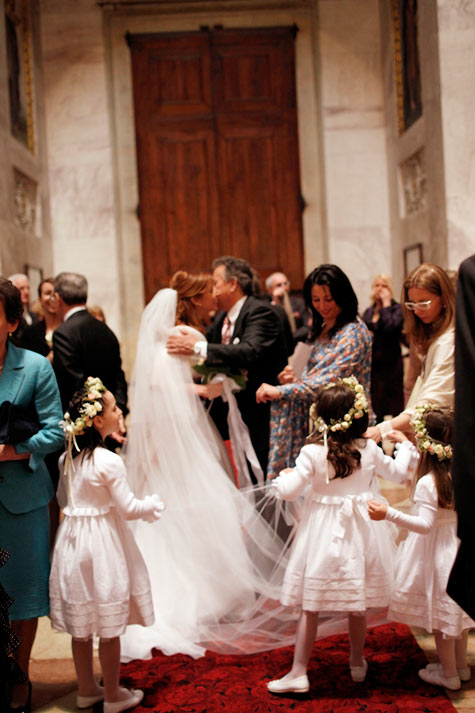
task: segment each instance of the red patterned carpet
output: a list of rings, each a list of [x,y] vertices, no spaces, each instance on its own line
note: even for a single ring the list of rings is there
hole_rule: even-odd
[[[284,648],[268,652],[246,656],[226,656],[210,653],[200,659],[195,660],[183,655],[167,657],[158,653],[151,661],[134,661],[122,667],[122,677],[125,685],[144,689],[145,695],[143,705],[135,709],[137,713],[154,710],[158,713],[218,713],[271,713],[279,711],[333,713],[453,713],[455,709],[442,689],[423,683],[416,672],[428,662],[407,626],[388,624],[369,630],[365,652],[369,665],[367,679],[362,685],[351,682],[348,666],[348,639],[346,635],[334,636],[316,643],[310,662],[309,675],[311,689],[308,694],[278,696],[267,693],[266,682],[288,671],[292,660],[292,648]]]

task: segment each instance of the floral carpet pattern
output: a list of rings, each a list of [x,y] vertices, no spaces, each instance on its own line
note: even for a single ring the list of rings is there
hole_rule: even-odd
[[[317,642],[314,647],[309,668],[310,691],[306,694],[272,695],[267,690],[265,683],[286,673],[290,668],[293,651],[291,647],[245,656],[231,656],[219,655],[211,652],[196,660],[184,655],[165,656],[158,652],[150,661],[135,661],[122,666],[122,678],[124,685],[144,689],[145,697],[142,705],[136,708],[136,712],[179,713],[269,713],[284,711],[304,713],[453,713],[455,709],[442,689],[424,683],[416,673],[428,662],[407,626],[391,623],[368,630],[365,652],[369,667],[365,683],[352,683],[348,666],[349,645],[347,635],[337,635]]]

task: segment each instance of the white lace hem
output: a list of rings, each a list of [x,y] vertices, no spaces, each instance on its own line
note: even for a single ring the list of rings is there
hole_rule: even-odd
[[[75,639],[86,639],[95,634],[102,638],[112,638],[122,635],[128,625],[137,624],[148,627],[154,623],[154,613],[153,604],[150,592],[146,592],[140,595],[134,595],[126,601],[101,604],[92,601],[77,603],[66,602],[59,598],[52,596],[50,600],[50,617],[53,628],[70,633]]]

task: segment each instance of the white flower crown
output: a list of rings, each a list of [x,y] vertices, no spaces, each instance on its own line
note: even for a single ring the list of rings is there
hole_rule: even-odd
[[[437,457],[439,461],[450,460],[453,454],[452,446],[437,440],[430,437],[426,426],[425,415],[428,411],[438,410],[438,406],[428,403],[416,406],[414,414],[411,420],[415,433],[419,448],[422,452],[426,452]]]
[[[84,385],[87,392],[82,404],[79,408],[79,415],[73,422],[68,411],[64,415],[64,419],[60,424],[66,436],[70,435],[75,436],[79,436],[84,434],[85,429],[93,425],[93,420],[102,410],[102,405],[99,400],[106,390],[106,388],[99,377],[88,377]]]
[[[352,424],[354,419],[358,419],[363,417],[364,413],[368,411],[368,402],[363,387],[354,376],[342,378],[338,383],[328,385],[326,388],[332,388],[340,383],[342,383],[349,387],[354,393],[354,402],[352,406],[346,414],[342,418],[337,420],[332,419],[328,425],[318,414],[315,402],[310,408],[310,415],[319,431],[322,432],[329,430],[334,432],[347,430]]]

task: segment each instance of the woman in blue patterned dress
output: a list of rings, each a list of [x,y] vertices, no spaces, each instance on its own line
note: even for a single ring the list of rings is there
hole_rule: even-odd
[[[298,381],[290,365],[279,376],[280,386],[262,384],[255,395],[258,401],[272,401],[268,476],[272,477],[287,467],[292,467],[309,431],[309,408],[319,387],[323,384],[354,375],[364,387],[366,394],[370,394],[371,346],[371,334],[358,315],[358,301],[350,282],[344,272],[335,265],[320,265],[306,279],[304,285],[305,302],[312,312],[312,327],[310,337],[312,351],[301,377]]]

